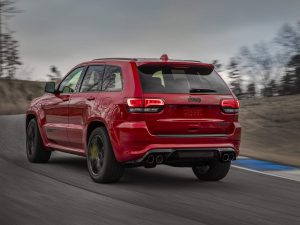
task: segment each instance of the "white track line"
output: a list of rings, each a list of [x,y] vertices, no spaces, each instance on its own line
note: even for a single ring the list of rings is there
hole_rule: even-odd
[[[247,168],[234,165],[232,165],[232,167],[248,171],[256,173],[270,176],[284,179],[292,181],[300,182],[300,178],[298,179],[291,178],[279,175],[269,173],[255,170]]]

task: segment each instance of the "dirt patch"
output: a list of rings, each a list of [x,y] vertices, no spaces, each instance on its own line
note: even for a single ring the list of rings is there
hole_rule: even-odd
[[[269,160],[290,165],[300,166],[300,95],[295,95],[291,96],[282,96],[250,100],[241,100],[240,121],[242,125],[242,135],[241,154],[244,155],[256,158]]]
[[[16,114],[21,114],[25,113],[28,106],[32,99],[42,95],[44,92],[44,83],[42,82],[15,80],[0,79],[0,115],[7,114],[5,115]]]

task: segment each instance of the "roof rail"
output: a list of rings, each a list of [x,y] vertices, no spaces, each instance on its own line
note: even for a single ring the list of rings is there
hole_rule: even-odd
[[[181,60],[184,61],[194,62],[203,63],[201,61],[197,60]]]
[[[115,57],[117,58],[113,57],[111,58],[101,58],[93,59],[93,61],[100,60],[130,60],[137,61],[137,59],[135,58],[129,58]]]
[[[132,61],[149,60],[162,60],[158,58],[134,58],[118,57],[110,57],[108,58],[100,58],[94,59],[91,61],[96,61],[100,60],[98,61],[105,60],[121,60]],[[188,60],[172,59],[168,60],[170,61],[174,61],[189,62],[193,62],[202,63],[201,61],[195,60]]]
[[[202,61],[196,60],[190,60],[176,59],[168,59],[169,61],[173,61],[188,62],[193,62],[202,63]],[[159,58],[136,58],[137,61],[142,60],[162,60]]]

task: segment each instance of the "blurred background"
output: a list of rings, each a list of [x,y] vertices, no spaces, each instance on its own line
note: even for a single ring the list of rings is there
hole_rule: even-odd
[[[74,66],[82,61],[105,57],[159,57],[165,52],[173,59],[185,59],[198,60],[214,64],[217,70],[241,101],[240,121],[243,127],[241,153],[243,155],[291,165],[300,166],[300,15],[300,0],[251,0],[218,0],[203,1],[195,0],[167,0],[163,1],[157,0],[148,1],[134,0],[123,1],[111,0],[89,0],[85,1],[75,0],[18,0],[0,0],[0,114],[23,114],[32,99],[43,94],[44,82],[50,80],[58,81]]]

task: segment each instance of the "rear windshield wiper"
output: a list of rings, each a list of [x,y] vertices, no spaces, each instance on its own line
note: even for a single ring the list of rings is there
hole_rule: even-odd
[[[205,93],[216,92],[216,90],[210,89],[202,89],[192,88],[191,90],[190,88],[190,93]]]

